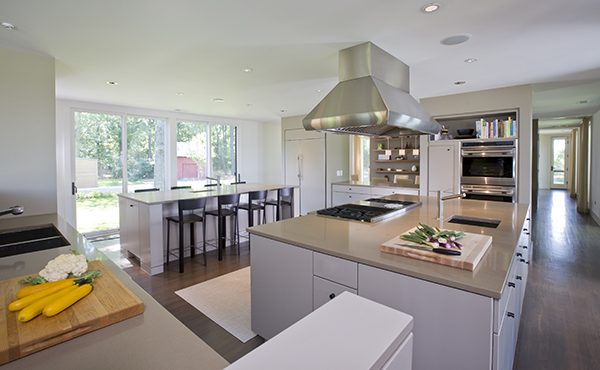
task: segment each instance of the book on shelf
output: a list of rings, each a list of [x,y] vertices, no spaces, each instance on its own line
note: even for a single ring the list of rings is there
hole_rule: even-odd
[[[476,132],[476,137],[484,139],[493,138],[510,138],[516,136],[517,128],[516,130],[517,121],[510,117],[506,120],[495,119],[491,121],[487,121],[483,119],[478,120],[475,122]]]

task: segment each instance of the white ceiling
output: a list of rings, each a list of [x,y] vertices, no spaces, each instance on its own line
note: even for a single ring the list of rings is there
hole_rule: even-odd
[[[600,111],[600,0],[441,0],[438,12],[426,14],[420,10],[427,0],[302,0],[228,0],[210,1],[188,0],[78,0],[0,0],[0,21],[15,25],[13,30],[0,29],[0,47],[48,55],[56,59],[56,98],[112,104],[260,121],[273,121],[280,117],[307,114],[337,82],[337,51],[369,40],[411,67],[411,93],[416,99],[524,84],[532,84],[534,100],[534,118],[540,118],[540,127],[551,127],[560,120],[544,120],[555,117],[576,117],[593,114]],[[455,46],[441,45],[440,40],[457,34],[471,34],[471,41]],[[475,63],[464,63],[467,58],[479,58]],[[223,103],[211,102],[215,98],[226,99]],[[119,84],[111,87],[106,81],[115,81]],[[244,68],[253,68],[251,73],[242,72]],[[454,85],[455,81],[467,81],[462,85]]]

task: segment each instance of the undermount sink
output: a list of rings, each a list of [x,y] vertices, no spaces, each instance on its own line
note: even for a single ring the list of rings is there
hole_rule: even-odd
[[[9,231],[0,233],[0,257],[15,255],[71,245],[58,230],[52,225],[46,225],[44,226],[38,226],[34,228]]]
[[[492,219],[484,218],[471,217],[458,215],[453,215],[446,219],[445,222],[452,223],[462,224],[466,225],[493,228],[497,228],[501,221],[501,220]]]

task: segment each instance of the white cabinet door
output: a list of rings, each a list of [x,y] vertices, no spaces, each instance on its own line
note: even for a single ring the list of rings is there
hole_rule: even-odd
[[[139,202],[121,198],[119,199],[120,233],[120,244],[122,249],[138,258],[140,257],[139,213]]]
[[[313,290],[313,274],[312,270],[313,260],[312,251],[251,234],[251,258],[252,262],[251,275],[251,292],[252,300],[251,304],[252,330],[264,338],[269,339],[312,312]]]
[[[368,266],[359,264],[359,275],[358,294],[369,299],[413,316],[414,320],[414,341],[413,370],[450,369],[473,370],[491,369],[492,351],[493,299],[479,295]]]
[[[434,145],[430,144],[429,148],[428,171],[428,188],[429,196],[435,196],[438,190],[448,194],[456,194],[460,191],[459,142],[448,142],[448,144],[438,144]]]
[[[315,275],[313,278],[314,293],[313,291],[313,309],[315,310],[339,295],[344,292],[347,291],[353,294],[357,294],[357,291],[346,286],[332,282],[328,280],[323,279]]]

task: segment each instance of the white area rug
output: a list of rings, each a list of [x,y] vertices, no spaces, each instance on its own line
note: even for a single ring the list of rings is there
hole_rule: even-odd
[[[236,271],[195,285],[175,292],[179,296],[244,343],[251,339],[256,335],[251,329],[250,266]]]

